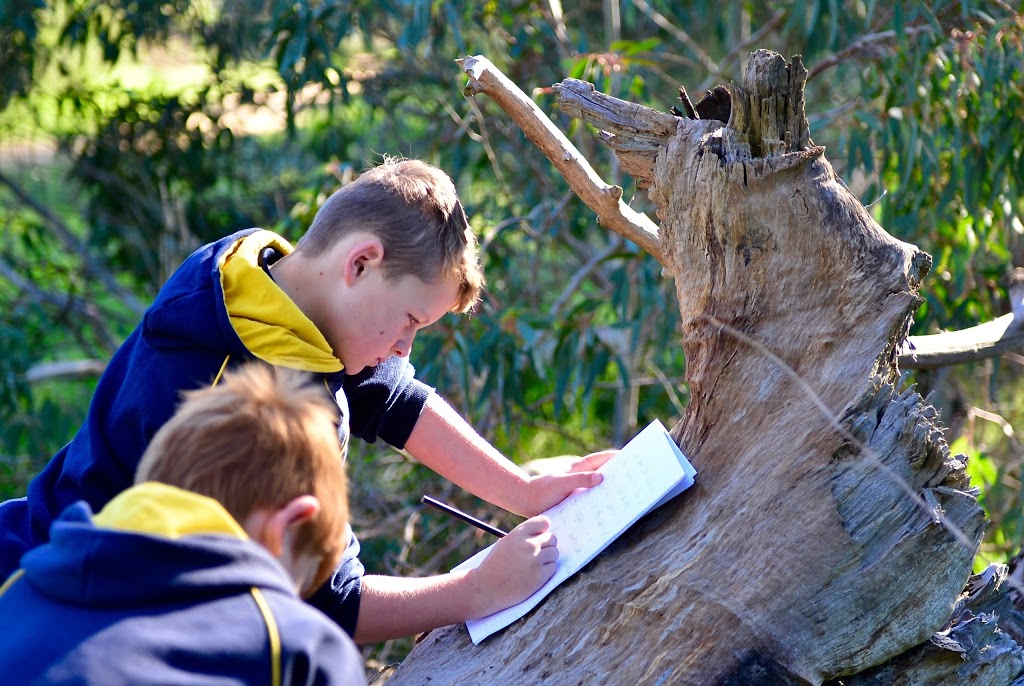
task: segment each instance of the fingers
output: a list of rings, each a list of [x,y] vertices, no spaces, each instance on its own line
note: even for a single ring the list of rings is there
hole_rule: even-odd
[[[556,546],[549,546],[547,547],[542,547],[536,558],[542,565],[547,565],[556,563],[559,556],[559,552]]]
[[[549,532],[546,532],[530,538],[526,541],[530,546],[532,557],[542,565],[552,564],[556,562],[560,554],[557,545],[557,539],[555,535]]]
[[[550,519],[545,516],[536,516],[526,520],[515,528],[522,531],[524,535],[531,537],[542,534],[550,529]]]
[[[489,614],[519,602],[528,597],[544,585],[557,572],[559,555],[557,538],[550,529],[551,523],[546,516],[536,516],[523,522],[500,540],[478,568],[486,602],[481,615]]]
[[[544,512],[566,498],[578,489],[589,489],[603,482],[604,476],[596,470],[617,454],[618,450],[607,450],[588,455],[573,462],[569,467],[569,471],[558,474],[537,475],[531,478],[528,497],[522,513],[527,514]]]
[[[550,520],[544,516],[536,516],[523,522],[513,530],[512,534],[519,536],[536,551],[549,556],[553,550],[555,556],[551,561],[557,558],[557,537],[550,530]]]
[[[601,467],[613,457],[618,454],[618,450],[611,449],[593,453],[581,458],[574,463],[567,474],[576,476],[580,479],[577,483],[576,487],[588,488],[599,484],[603,479],[603,475],[595,471]]]
[[[603,475],[598,472],[592,471],[590,472],[572,472],[559,476],[563,481],[562,485],[566,488],[566,495],[577,488],[589,488],[597,485],[603,481]]]
[[[597,470],[620,451],[614,449],[610,449],[589,454],[574,463],[570,470],[572,472],[594,471]]]

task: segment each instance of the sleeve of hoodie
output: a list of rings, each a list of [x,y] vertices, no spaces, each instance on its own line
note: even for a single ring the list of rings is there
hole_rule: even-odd
[[[428,398],[434,389],[414,378],[415,368],[404,358],[394,356],[379,365],[364,370],[354,375],[343,375],[341,383],[347,397],[350,411],[350,427],[351,433],[372,444],[378,438],[399,449],[403,449]]]

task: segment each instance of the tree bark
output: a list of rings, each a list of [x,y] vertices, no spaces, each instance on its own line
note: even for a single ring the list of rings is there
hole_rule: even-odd
[[[659,256],[677,286],[691,402],[671,433],[699,471],[696,486],[641,521],[528,615],[475,648],[462,625],[434,631],[412,651],[388,684],[821,684],[883,665],[931,639],[952,620],[985,524],[961,458],[950,455],[934,411],[913,389],[901,389],[896,361],[918,302],[918,285],[932,263],[928,255],[887,235],[837,177],[809,136],[803,105],[804,66],[766,51],[753,53],[743,84],[728,90],[728,120],[675,118],[668,128],[665,112],[646,115],[634,105],[595,93],[591,85],[569,79],[558,86],[563,109],[596,123],[650,193],[660,219]],[[999,671],[980,667],[972,683],[995,684],[1022,665],[1019,645],[1005,644]],[[950,639],[933,653],[961,644]]]

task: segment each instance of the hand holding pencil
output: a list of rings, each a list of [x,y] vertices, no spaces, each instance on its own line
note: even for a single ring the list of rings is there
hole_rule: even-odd
[[[522,522],[492,546],[489,553],[479,566],[468,573],[476,576],[477,582],[474,586],[478,594],[479,617],[483,617],[523,601],[544,585],[555,574],[559,555],[556,538],[550,530],[550,520],[545,516],[536,516]]]
[[[477,618],[486,616],[520,602],[530,596],[553,576],[557,568],[558,551],[556,538],[550,530],[550,520],[544,516],[537,516],[526,520],[507,533],[454,507],[424,494],[421,501],[466,523],[499,537],[499,541],[492,546],[490,552],[480,565],[468,573],[477,582],[472,585]]]

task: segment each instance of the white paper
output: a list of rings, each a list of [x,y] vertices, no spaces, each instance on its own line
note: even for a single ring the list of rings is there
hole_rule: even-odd
[[[598,470],[605,476],[602,483],[590,489],[579,491],[544,513],[551,521],[551,529],[557,538],[559,553],[556,573],[538,591],[520,603],[483,618],[466,622],[474,645],[523,616],[560,584],[582,568],[642,516],[692,485],[696,471],[675,444],[660,421],[655,420]],[[491,550],[492,546],[479,552],[456,567],[454,571],[477,567]]]

